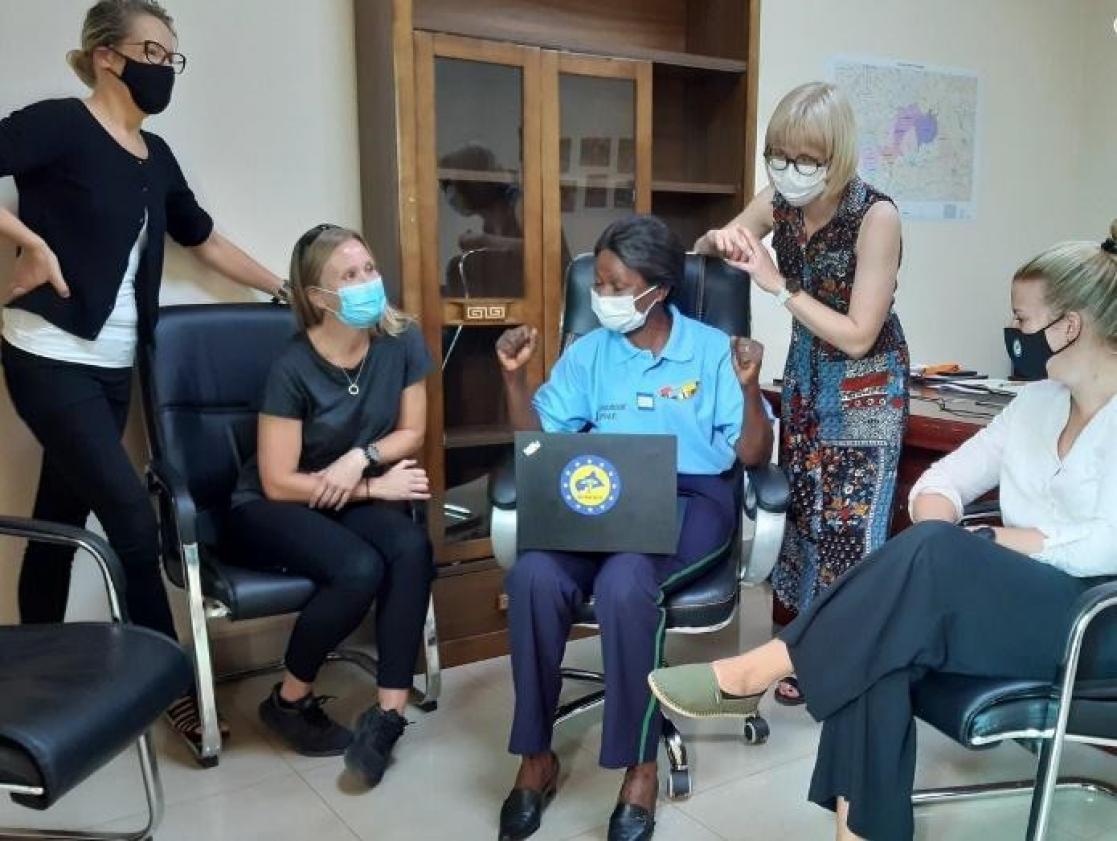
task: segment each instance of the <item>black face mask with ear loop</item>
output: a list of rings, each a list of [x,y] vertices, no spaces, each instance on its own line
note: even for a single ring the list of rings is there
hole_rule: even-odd
[[[146,114],[151,115],[159,114],[167,108],[170,102],[175,79],[174,70],[168,66],[136,61],[123,55],[125,62],[124,70],[117,76],[128,89],[137,108]]]
[[[1048,379],[1047,362],[1054,356],[1070,347],[1076,339],[1069,342],[1058,351],[1052,349],[1046,335],[1046,330],[1066,317],[1061,316],[1034,333],[1025,333],[1018,328],[1004,328],[1005,347],[1012,363],[1012,374],[1015,378],[1030,381]]]

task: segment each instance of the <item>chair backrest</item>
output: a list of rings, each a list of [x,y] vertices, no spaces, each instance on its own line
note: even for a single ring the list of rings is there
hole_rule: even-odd
[[[140,349],[140,372],[146,428],[152,457],[169,465],[186,482],[198,512],[199,541],[209,542],[216,538],[216,519],[226,508],[243,460],[255,451],[256,419],[263,388],[273,361],[298,329],[291,309],[273,304],[218,304],[163,307],[155,332],[153,344]]]
[[[685,260],[684,277],[674,290],[671,300],[683,314],[720,329],[730,335],[751,336],[750,279],[748,274],[731,266],[720,258],[688,253]],[[594,256],[589,252],[574,257],[567,270],[563,320],[561,326],[561,345],[564,349],[569,343],[600,325],[590,306],[590,289],[594,280]]]

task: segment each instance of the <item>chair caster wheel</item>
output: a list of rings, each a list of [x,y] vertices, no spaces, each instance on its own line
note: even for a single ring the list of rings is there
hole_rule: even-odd
[[[686,799],[690,796],[691,790],[691,781],[689,769],[670,769],[668,779],[668,797],[672,800],[681,800]]]
[[[770,734],[770,729],[768,724],[764,718],[756,716],[745,721],[743,734],[745,742],[750,745],[759,745],[763,744],[767,741]]]
[[[419,710],[424,713],[430,713],[436,711],[438,707],[438,701],[431,701],[420,703],[416,705]]]
[[[196,760],[200,767],[204,769],[211,769],[219,766],[220,756],[213,756],[211,757],[196,757]]]

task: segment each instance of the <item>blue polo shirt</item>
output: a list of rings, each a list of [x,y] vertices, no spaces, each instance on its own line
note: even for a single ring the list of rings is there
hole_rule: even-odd
[[[729,336],[719,330],[687,317],[671,306],[672,326],[668,341],[658,357],[637,347],[622,335],[599,327],[576,341],[561,355],[548,380],[537,391],[532,403],[545,432],[579,432],[588,427],[591,432],[622,434],[669,434],[677,437],[677,471],[682,474],[717,475],[731,468],[736,460],[734,447],[742,431],[744,396],[731,364]]]

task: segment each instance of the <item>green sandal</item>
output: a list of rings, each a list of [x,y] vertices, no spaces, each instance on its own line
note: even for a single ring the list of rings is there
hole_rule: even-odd
[[[735,696],[725,693],[720,689],[715,672],[710,664],[691,664],[674,667],[657,669],[649,674],[648,682],[652,692],[666,709],[676,714],[691,718],[754,718],[757,714],[760,701],[764,693],[746,696]]]

